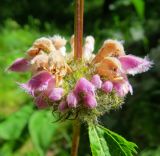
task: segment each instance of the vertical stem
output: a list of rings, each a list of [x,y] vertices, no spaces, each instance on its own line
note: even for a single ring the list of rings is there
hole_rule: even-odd
[[[82,58],[82,54],[83,38],[83,20],[84,4],[84,0],[75,0],[75,16],[74,31],[75,38],[74,39],[74,55],[75,59],[80,59]]]
[[[75,21],[74,26],[74,36],[75,34],[74,41],[74,58],[77,59],[82,59],[82,54],[83,38],[83,20],[84,4],[84,0],[75,0],[75,16],[74,23]],[[77,156],[78,152],[79,143],[80,135],[80,124],[79,120],[75,120],[73,123],[73,136],[72,143],[71,156]]]
[[[73,134],[72,145],[71,156],[77,156],[78,154],[79,141],[80,137],[80,124],[79,120],[75,120],[73,123]]]

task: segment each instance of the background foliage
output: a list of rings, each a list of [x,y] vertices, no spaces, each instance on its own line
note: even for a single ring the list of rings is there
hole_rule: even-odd
[[[58,155],[67,156],[70,152],[72,127],[70,122],[50,125],[55,120],[50,111],[37,111],[33,104],[30,97],[18,88],[16,82],[25,82],[30,75],[23,74],[8,73],[4,72],[7,66],[16,58],[24,55],[24,53],[30,46],[35,39],[42,36],[47,36],[55,34],[64,35],[67,39],[73,34],[74,4],[72,0],[61,0],[57,1],[41,0],[23,0],[19,1],[13,0],[0,0],[0,7],[1,12],[0,17],[0,104],[0,156],[17,156],[21,155],[28,156],[37,156],[45,154],[48,155]],[[125,137],[129,140],[135,142],[139,147],[139,156],[158,156],[160,153],[160,107],[159,103],[160,87],[159,78],[160,80],[160,62],[160,33],[159,29],[160,25],[159,13],[160,9],[160,1],[152,0],[114,0],[110,1],[106,0],[85,0],[85,12],[84,35],[94,35],[96,42],[95,53],[106,38],[111,38],[125,41],[124,45],[127,53],[131,53],[135,55],[144,56],[148,54],[150,58],[154,61],[155,65],[149,72],[142,74],[130,79],[134,89],[134,96],[127,96],[126,103],[121,110],[114,111],[102,117],[100,121],[111,130],[115,131]],[[79,155],[90,155],[90,151],[88,143],[88,138],[85,125],[83,125],[81,133],[81,143]]]

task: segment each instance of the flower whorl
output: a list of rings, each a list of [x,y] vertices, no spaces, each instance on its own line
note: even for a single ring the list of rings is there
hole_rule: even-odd
[[[127,74],[133,75],[147,71],[152,66],[152,62],[146,57],[143,59],[136,56],[125,54],[124,48],[121,42],[114,40],[106,40],[95,56],[93,53],[95,39],[91,36],[86,37],[83,49],[83,60],[79,61],[75,61],[73,56],[74,42],[74,37],[73,35],[70,42],[72,47],[71,53],[66,53],[66,45],[67,41],[62,36],[57,35],[48,38],[44,37],[38,39],[33,43],[32,47],[27,50],[27,57],[18,59],[7,69],[16,72],[24,72],[29,71],[34,75],[27,83],[19,84],[21,88],[25,90],[34,97],[36,105],[40,108],[45,108],[51,106],[62,115],[69,114],[73,116],[77,113],[80,119],[84,119],[84,116],[94,118],[105,113],[105,112],[119,107],[123,102],[123,98],[129,93],[133,93],[132,87],[127,78]]]

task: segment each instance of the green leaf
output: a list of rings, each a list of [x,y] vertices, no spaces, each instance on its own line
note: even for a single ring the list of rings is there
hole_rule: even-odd
[[[99,125],[98,128],[101,129],[105,131],[105,135],[104,136],[106,140],[108,143],[109,149],[111,153],[111,155],[115,156],[113,155],[118,154],[118,156],[131,156],[135,153],[137,153],[136,150],[137,146],[136,144],[129,141],[128,141],[124,138],[118,134],[114,132],[113,132],[108,129],[104,127]]]
[[[36,149],[40,156],[46,155],[45,154],[49,146],[50,145],[53,138],[54,133],[55,134],[57,126],[57,123],[53,123],[53,117],[50,111],[42,110],[34,113],[31,118],[29,124],[29,130],[31,137]]]
[[[139,16],[139,17],[144,18],[145,4],[144,0],[131,0],[131,1],[133,4],[135,8],[137,13]]]
[[[2,121],[0,124],[0,138],[7,140],[15,140],[19,138],[30,117],[33,111],[33,107],[32,105],[28,105],[26,106],[25,106],[18,111],[14,113],[8,117],[7,116],[6,120]]]
[[[92,152],[93,156],[98,156],[100,152],[102,156],[116,156],[114,155],[123,156],[133,156],[133,154],[137,153],[136,151],[137,145],[133,143],[128,141],[124,138],[116,133],[111,131],[106,128],[103,127],[99,125],[95,126],[91,125],[93,126],[89,126],[89,135],[91,147]]]
[[[111,156],[109,150],[107,143],[105,140],[104,136],[103,138],[104,135],[104,131],[95,126],[89,126],[89,135],[90,143],[92,154],[94,156]]]

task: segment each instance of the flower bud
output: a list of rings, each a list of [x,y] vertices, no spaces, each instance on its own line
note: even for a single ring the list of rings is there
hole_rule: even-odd
[[[102,85],[102,89],[104,92],[109,93],[112,91],[113,87],[113,85],[111,81],[105,81]]]
[[[67,103],[65,102],[67,101],[61,101],[58,107],[58,110],[62,112],[64,112],[68,107]]]
[[[97,74],[93,76],[91,82],[95,87],[95,88],[100,89],[102,85],[102,82],[99,75]]]
[[[72,108],[72,107],[76,107],[78,102],[76,95],[72,92],[70,92],[67,97],[67,100],[68,106]]]
[[[75,90],[74,90],[76,94],[83,93],[88,94],[95,95],[95,88],[93,84],[91,82],[84,78],[80,78],[82,79],[78,79],[80,80],[76,83]]]
[[[92,108],[91,109],[96,107],[97,106],[97,102],[95,97],[92,95],[88,94],[84,96],[84,103],[88,108]]]

